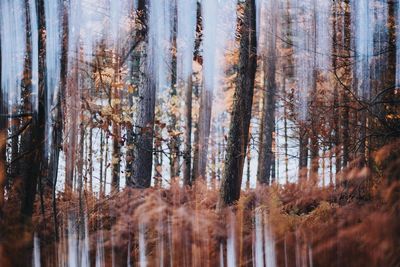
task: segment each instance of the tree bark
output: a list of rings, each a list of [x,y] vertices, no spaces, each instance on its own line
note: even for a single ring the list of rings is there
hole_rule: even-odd
[[[349,98],[349,92],[342,87],[341,94],[341,101],[343,106],[341,117],[342,117],[341,124],[342,131],[341,133],[343,150],[342,160],[343,158],[342,165],[343,167],[347,167],[348,163],[351,159],[349,150],[350,142],[350,133],[349,129],[350,119],[350,111],[349,107],[350,103]],[[344,20],[344,33],[343,31],[344,39],[344,46],[346,54],[350,59],[351,53],[351,18],[350,11],[346,9]],[[343,65],[345,66],[345,72],[344,70],[345,75],[351,76],[351,67],[350,60],[346,59]],[[345,0],[345,6],[349,8],[350,4],[350,0]]]
[[[201,92],[200,107],[199,116],[197,126],[198,141],[196,144],[193,166],[193,173],[192,180],[194,181],[199,177],[205,180],[206,178],[207,155],[210,132],[211,123],[212,101],[212,91],[208,90],[207,88],[203,87]]]
[[[186,168],[190,168],[183,171],[190,177],[186,177],[187,184],[192,184],[196,179],[198,175],[199,163],[199,129],[200,118],[194,123],[195,132],[194,130],[193,146],[189,143],[191,151],[193,149],[193,163],[192,172],[190,172],[191,162],[187,161],[186,164]],[[203,60],[200,60],[200,46],[202,42],[202,36],[201,34],[202,30],[201,3],[197,3],[197,17],[196,36],[194,54],[194,59],[200,63]],[[196,80],[194,94],[195,98],[199,98],[199,92],[200,84],[198,80]],[[200,103],[200,110],[203,108],[202,103]],[[192,124],[192,117],[190,123]],[[192,99],[189,100],[192,101]]]
[[[112,108],[113,109],[113,113],[115,117],[112,123],[113,138],[112,161],[112,178],[111,183],[112,193],[115,193],[119,191],[120,183],[120,173],[121,151],[120,139],[121,137],[121,131],[119,123],[116,119],[119,118],[121,113],[122,113],[120,104],[116,101]],[[118,85],[121,81],[120,75],[119,70],[120,72],[120,59],[118,55],[116,55],[116,61],[114,67],[114,83]],[[121,100],[121,94],[119,88],[113,87],[111,89],[114,100]]]
[[[319,73],[317,63],[317,37],[318,39],[317,29],[318,25],[316,25],[317,21],[317,11],[314,3],[313,22],[314,39],[313,50],[313,78],[312,98],[312,102],[310,106],[311,123],[310,146],[311,162],[310,175],[310,179],[313,185],[316,185],[318,182],[319,158],[319,133],[318,128],[320,127],[320,123],[318,110],[319,106],[318,89],[318,79]]]
[[[1,85],[0,88],[0,143],[0,221],[3,216],[3,209],[5,198],[4,198],[6,179],[6,153],[7,131],[7,120],[5,115],[8,113],[7,108],[7,102],[4,98],[4,94]],[[0,34],[0,62],[2,62],[2,58],[1,54],[2,52],[1,44],[1,32]],[[1,81],[2,73],[2,64],[0,64],[0,85],[2,84],[2,79]],[[0,233],[1,236],[1,230]]]
[[[143,46],[135,44],[138,42],[143,42],[143,34],[142,30],[137,30],[131,42],[131,46],[136,46],[130,58],[129,67],[129,73],[130,85],[132,86],[132,90],[128,94],[128,100],[129,108],[133,108],[134,104],[134,100],[133,99],[137,93],[136,89],[140,87],[142,83],[142,78],[140,64],[141,66],[141,59],[144,53],[140,50]],[[134,154],[135,140],[135,130],[131,124],[131,127],[127,127],[127,137],[126,144],[127,142],[126,163],[126,171],[125,169],[127,179],[125,184],[129,185],[131,184],[131,180],[133,169]],[[134,25],[142,23],[144,9],[144,5],[143,1],[141,1],[137,11],[138,19]],[[133,112],[129,114],[132,121],[134,116]]]
[[[260,142],[258,164],[257,179],[260,184],[269,185],[271,181],[271,168],[273,164],[274,157],[273,146],[273,137],[275,130],[276,83],[276,66],[277,62],[276,51],[276,40],[277,20],[276,15],[270,14],[271,18],[269,24],[271,28],[271,34],[269,34],[268,47],[267,55],[264,60],[264,88],[263,107],[261,119]]]
[[[191,185],[190,175],[191,177],[191,157],[192,147],[191,143],[192,127],[192,77],[190,77],[185,85],[185,127],[184,143],[183,166],[183,177],[184,185]]]
[[[39,61],[39,67],[41,75],[39,77],[39,88],[38,111],[33,113],[31,125],[25,130],[21,136],[21,146],[20,155],[22,156],[21,161],[22,192],[21,201],[21,221],[25,222],[29,221],[32,215],[36,192],[36,188],[38,179],[40,177],[42,168],[44,168],[46,163],[42,161],[44,152],[45,132],[45,103],[46,89],[44,75],[44,70],[45,40],[44,29],[45,31],[44,8],[44,4],[42,0],[37,1],[39,24],[39,57],[43,59]],[[24,108],[27,112],[33,110],[30,94],[31,89],[31,85],[25,85],[24,98]],[[31,78],[33,74],[29,71],[32,60],[32,55],[28,55],[25,70],[27,73],[27,77]]]
[[[171,112],[170,117],[171,123],[169,128],[170,138],[169,146],[170,152],[170,175],[171,181],[179,177],[180,173],[179,163],[180,161],[180,142],[181,144],[180,135],[176,133],[178,128],[177,125],[178,121],[178,117],[175,112]],[[176,53],[172,53],[171,68],[171,93],[170,95],[172,99],[178,96],[177,85],[177,58]],[[173,18],[172,35],[172,51],[177,51],[177,14],[176,3],[173,3],[172,14]]]
[[[132,169],[132,174],[128,182],[129,186],[137,188],[150,188],[151,183],[153,148],[154,123],[155,109],[155,99],[156,87],[154,82],[150,76],[150,72],[151,64],[148,59],[142,59],[147,61],[145,64],[146,72],[144,79],[143,86],[140,86],[138,93],[139,98],[137,120],[136,124],[138,131],[136,134],[136,146],[134,147],[134,151]],[[146,1],[142,0],[139,3],[138,8],[142,11],[141,22],[145,29],[147,25],[146,10]],[[147,31],[142,31],[142,40],[148,39]],[[149,53],[154,53],[157,51],[147,51],[147,57]]]
[[[300,125],[299,142],[299,181],[302,183],[306,181],[307,181],[308,165],[308,153],[309,137],[308,130],[304,124]]]
[[[220,190],[222,204],[227,205],[232,204],[240,198],[240,194],[243,170],[248,141],[253,99],[255,76],[257,64],[256,20],[255,0],[247,0],[244,4],[244,12],[243,23],[240,29],[241,36],[239,56],[239,67],[238,78],[234,96],[234,100],[227,146],[227,153],[225,163],[225,168]]]

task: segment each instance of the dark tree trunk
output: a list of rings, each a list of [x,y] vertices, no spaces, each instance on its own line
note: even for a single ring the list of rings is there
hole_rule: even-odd
[[[143,54],[140,50],[141,46],[136,43],[139,42],[143,42],[143,32],[140,30],[136,32],[131,41],[131,47],[135,46],[135,48],[132,52],[130,59],[129,66],[129,76],[131,89],[128,93],[128,100],[129,108],[133,108],[134,104],[133,98],[134,98],[136,93],[136,89],[140,87],[142,83],[141,66],[141,59]],[[126,184],[129,185],[131,184],[132,170],[134,158],[135,136],[135,132],[132,124],[131,127],[127,127],[127,138],[126,142],[127,146],[126,151],[126,171],[125,169],[127,179]],[[134,23],[141,23],[143,18],[144,5],[142,0],[139,7],[140,8],[136,11],[139,19]],[[133,119],[134,114],[130,112],[130,118]]]
[[[134,151],[132,169],[132,175],[128,181],[129,186],[137,188],[150,188],[151,182],[153,148],[154,123],[155,109],[155,94],[156,90],[155,83],[147,72],[144,78],[143,86],[140,86],[138,93],[139,98],[137,120],[137,125],[138,131],[136,135],[136,146],[134,147]],[[147,24],[146,13],[146,1],[140,0],[138,8],[142,10],[141,23],[145,29]],[[147,31],[141,31],[141,40],[146,40],[147,36]],[[146,71],[150,70],[151,66],[149,66],[149,60],[143,59],[146,60]],[[147,51],[147,54],[155,53],[157,51]]]
[[[6,116],[7,112],[7,102],[4,98],[4,94],[1,87],[0,88],[0,221],[3,216],[3,209],[5,198],[4,198],[6,179],[6,153],[7,131],[7,120]],[[2,61],[1,50],[2,52],[1,43],[1,31],[0,34],[0,61]],[[0,63],[0,86],[2,82],[1,80],[2,74],[2,64]],[[0,231],[0,237],[1,235],[1,229]]]
[[[349,92],[342,88],[341,93],[341,100],[343,107],[341,114],[342,119],[341,120],[341,126],[342,130],[341,135],[343,149],[342,162],[342,166],[346,167],[351,159],[349,154],[350,138],[349,123],[350,125],[350,109]],[[343,33],[344,37],[344,41],[345,55],[350,58],[351,54],[351,18],[350,11],[348,10],[344,14],[344,31]],[[350,60],[346,59],[343,65],[345,66],[345,72],[344,70],[345,75],[351,76],[351,67]],[[350,4],[350,0],[345,0],[345,5],[348,7]],[[348,87],[350,88],[350,82]]]
[[[244,4],[244,12],[243,23],[240,29],[241,36],[239,56],[239,68],[237,84],[235,91],[227,148],[227,153],[225,163],[225,168],[220,190],[222,204],[232,204],[240,198],[240,194],[243,170],[248,141],[254,89],[254,83],[257,64],[256,24],[256,19],[255,0],[247,0]]]
[[[39,60],[39,88],[38,111],[33,114],[30,126],[25,130],[21,136],[21,152],[20,150],[21,160],[22,195],[21,202],[21,217],[22,221],[30,220],[32,215],[36,192],[37,182],[46,163],[43,162],[45,135],[45,108],[46,90],[44,73],[45,67],[44,63],[45,53],[45,33],[44,3],[42,0],[38,0],[37,3],[39,23],[39,58],[42,60]],[[32,105],[30,94],[31,86],[26,85],[24,95],[24,109],[28,112],[34,109]],[[32,77],[32,73],[29,70],[32,59],[32,54],[27,57],[27,64],[26,69],[28,77]]]
[[[169,147],[170,151],[170,173],[171,181],[179,177],[180,173],[179,163],[180,159],[179,151],[180,149],[180,136],[177,132],[178,115],[171,111],[170,116],[170,125],[169,129],[170,137]],[[174,98],[178,96],[177,85],[177,60],[176,53],[172,53],[171,72],[171,98]],[[172,51],[177,51],[177,13],[176,2],[170,4],[173,5],[172,10],[173,21],[172,26]]]
[[[309,137],[308,130],[304,124],[300,125],[299,142],[299,182],[303,182],[307,181],[308,165],[308,153]]]
[[[338,82],[334,84],[333,101],[333,108],[332,129],[334,129],[334,133],[331,140],[331,147],[334,147],[334,150],[336,158],[336,173],[340,172],[341,166],[341,158],[340,135],[340,116],[339,109],[340,111],[339,104],[339,92],[338,88],[339,86]],[[339,33],[340,33],[339,27],[341,26],[339,22],[339,15],[341,11],[341,3],[336,3],[333,5],[334,11],[334,15],[332,27],[333,27],[332,47],[333,50],[332,65],[336,75],[337,73],[338,64],[338,60],[337,56],[339,52],[338,46],[339,47],[338,41],[340,37]],[[334,151],[330,151],[331,156]],[[332,185],[332,179],[330,179],[331,183]],[[329,157],[332,159],[332,156]],[[332,173],[329,174],[332,176]]]

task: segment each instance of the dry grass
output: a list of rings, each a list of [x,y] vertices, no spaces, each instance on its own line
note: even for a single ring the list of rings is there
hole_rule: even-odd
[[[336,187],[318,188],[305,184],[299,185],[275,186],[243,192],[240,201],[232,208],[221,210],[217,208],[219,195],[217,190],[212,190],[200,183],[190,188],[182,188],[175,184],[168,189],[155,189],[141,190],[125,189],[121,192],[100,200],[86,192],[81,200],[76,195],[70,196],[60,195],[58,201],[58,218],[60,238],[57,243],[54,238],[53,216],[50,201],[45,203],[46,211],[43,217],[38,204],[33,220],[33,227],[42,240],[42,257],[44,266],[54,266],[56,259],[61,257],[56,251],[66,255],[68,219],[73,218],[79,235],[83,238],[85,214],[87,214],[90,237],[90,258],[93,265],[96,257],[96,245],[101,232],[104,239],[104,257],[106,266],[111,266],[113,253],[116,266],[126,266],[128,255],[135,267],[140,259],[140,231],[146,240],[145,251],[148,266],[202,266],[220,266],[221,247],[225,264],[229,255],[227,241],[233,228],[235,239],[235,252],[238,266],[254,266],[254,218],[255,210],[261,210],[266,214],[273,233],[278,266],[290,266],[309,265],[312,256],[313,266],[400,266],[400,184],[393,178],[387,183],[387,177],[395,177],[393,173],[398,171],[398,157],[393,157],[393,147],[386,147],[374,156],[371,169],[352,167],[341,174],[342,182]],[[2,266],[9,266],[19,254],[14,249],[21,249],[24,244],[31,242],[31,231],[3,222],[5,237],[0,249]],[[9,206],[7,211],[12,213]]]

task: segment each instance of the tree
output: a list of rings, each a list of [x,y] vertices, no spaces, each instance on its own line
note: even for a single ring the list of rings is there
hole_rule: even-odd
[[[273,138],[275,130],[276,88],[276,79],[277,49],[276,45],[277,25],[277,16],[272,11],[277,9],[277,5],[272,4],[270,11],[268,24],[271,30],[271,33],[267,35],[267,53],[264,59],[264,87],[263,106],[261,118],[260,140],[259,157],[258,162],[257,179],[261,184],[268,185],[270,184],[271,169],[274,158],[273,145]]]
[[[5,199],[4,198],[4,193],[7,172],[6,171],[6,152],[7,130],[7,118],[6,120],[7,108],[6,101],[4,98],[4,94],[1,88],[2,82],[2,66],[1,61],[2,63],[1,40],[1,31],[0,34],[0,89],[0,219],[2,219],[3,207]]]
[[[249,128],[250,124],[254,89],[255,76],[257,65],[256,19],[255,0],[246,0],[244,3],[244,14],[242,24],[240,27],[240,37],[241,35],[239,56],[238,77],[234,95],[234,100],[232,109],[230,126],[226,153],[225,167],[220,190],[222,204],[232,204],[239,199],[244,165],[249,135]]]
[[[137,129],[136,134],[136,141],[133,153],[132,171],[131,176],[128,180],[127,185],[137,188],[150,188],[151,182],[153,148],[154,123],[155,109],[156,88],[155,83],[150,75],[151,63],[147,59],[145,65],[146,72],[143,78],[143,84],[139,87],[138,92],[139,101],[136,125]],[[141,21],[142,27],[147,28],[147,19],[146,12],[147,8],[145,0],[140,0],[138,4],[138,8],[141,15]],[[141,40],[146,40],[143,42],[148,42],[147,30],[141,32]],[[156,51],[147,51],[147,53],[153,53]]]

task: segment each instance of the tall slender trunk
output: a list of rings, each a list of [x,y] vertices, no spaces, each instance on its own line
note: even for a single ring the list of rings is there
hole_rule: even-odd
[[[319,72],[317,68],[317,40],[318,36],[317,33],[317,29],[318,25],[316,25],[317,21],[317,12],[316,7],[314,2],[313,27],[314,36],[313,53],[313,67],[312,82],[313,86],[312,91],[312,102],[310,106],[311,123],[310,148],[311,163],[310,176],[311,181],[315,186],[318,182],[319,158],[319,141],[318,143],[319,133],[318,129],[320,126],[319,116],[318,112],[319,102],[317,87],[318,89],[318,83],[317,81]]]
[[[129,108],[133,108],[134,104],[134,100],[135,94],[137,94],[136,90],[142,85],[141,64],[141,59],[143,56],[143,52],[140,50],[142,46],[138,45],[137,42],[143,42],[142,37],[142,31],[138,30],[135,34],[131,41],[131,46],[135,45],[136,46],[132,53],[129,63],[129,69],[130,89],[128,93],[128,100]],[[132,124],[131,127],[127,127],[127,138],[126,142],[127,146],[126,151],[126,168],[125,172],[127,178],[126,183],[128,186],[131,182],[133,162],[134,160],[135,132]],[[137,14],[139,19],[135,23],[140,23],[144,12],[143,7],[141,2],[141,5],[137,11],[135,11]],[[129,115],[132,120],[134,115],[132,111]]]
[[[24,221],[30,220],[31,216],[32,216],[38,178],[41,176],[41,171],[45,163],[42,161],[44,152],[45,132],[45,98],[46,90],[43,70],[45,70],[44,65],[44,61],[39,62],[39,66],[41,75],[39,77],[39,104],[37,113],[34,112],[30,126],[25,130],[21,136],[21,146],[20,155],[22,156],[21,161],[22,192],[21,215],[21,220]],[[39,56],[44,58],[45,50],[45,42],[43,32],[45,28],[44,11],[44,5],[43,1],[38,1],[38,10],[40,35],[39,40]],[[34,110],[33,107],[30,95],[31,85],[26,84],[23,94],[24,98],[23,108],[27,112]],[[30,54],[26,60],[25,70],[27,77],[31,78],[32,74],[30,70],[32,59],[32,54]],[[29,14],[28,8],[27,4],[27,14]]]
[[[88,157],[89,165],[88,163],[89,175],[89,191],[92,192],[93,192],[93,128],[94,127],[90,126],[89,135],[89,144],[88,153]]]
[[[349,150],[350,142],[350,133],[349,129],[350,117],[350,110],[349,91],[342,89],[341,92],[341,100],[343,107],[341,117],[342,117],[341,124],[342,132],[341,130],[343,152],[342,153],[342,166],[346,167],[351,159]],[[344,40],[344,46],[346,54],[350,59],[351,53],[351,18],[350,11],[349,9],[344,12],[344,16],[345,16],[343,21],[344,25],[344,31],[343,33],[344,37],[343,42]],[[351,67],[350,60],[345,60],[344,65],[346,66],[344,71],[345,75],[351,76]],[[344,0],[345,5],[348,9],[350,5],[350,0]]]
[[[207,161],[208,147],[210,131],[211,123],[212,101],[212,91],[208,90],[207,88],[203,87],[201,92],[200,99],[200,105],[199,116],[197,126],[198,142],[196,143],[197,147],[196,146],[193,165],[193,173],[192,180],[194,181],[198,178],[206,179],[206,171]]]
[[[152,64],[148,58],[145,58],[146,64],[145,62],[146,73],[144,79],[143,85],[139,87],[138,94],[139,98],[137,120],[136,124],[138,129],[136,137],[136,145],[134,148],[134,152],[132,168],[132,175],[128,180],[128,185],[137,188],[148,188],[151,184],[153,145],[154,125],[156,88],[155,83],[150,75]],[[146,1],[140,0],[139,2],[138,9],[141,10],[146,11]],[[146,30],[147,24],[146,12],[142,12],[141,20]],[[142,31],[142,40],[147,40],[147,31]],[[147,45],[147,57],[157,51],[150,51]]]
[[[336,174],[340,172],[341,168],[341,149],[340,120],[341,122],[340,113],[339,85],[338,82],[334,84],[333,99],[333,108],[332,129],[334,129],[334,134],[333,134],[331,143],[333,143],[333,151],[330,151],[330,159],[332,159],[332,154],[335,153],[335,164]],[[339,42],[340,25],[339,21],[341,10],[342,3],[334,3],[334,9],[333,30],[333,36],[332,40],[333,44],[333,54],[338,55],[340,50],[339,49]],[[335,72],[337,74],[338,63],[338,59],[335,55],[332,58],[332,65]],[[330,173],[330,177],[334,174]],[[329,179],[332,181],[332,178]]]
[[[200,117],[199,119],[195,122],[194,129],[195,127],[193,145],[192,147],[189,142],[189,144],[193,150],[193,165],[191,174],[190,170],[186,169],[186,174],[189,174],[189,177],[186,178],[186,180],[191,179],[189,183],[191,184],[195,181],[198,176],[199,171],[199,159],[200,153],[199,149],[200,133],[199,125],[200,121]],[[196,36],[194,54],[194,59],[200,59],[200,46],[202,42],[201,34],[202,28],[201,6],[198,2],[197,11],[197,17]],[[199,80],[196,80],[194,91],[195,98],[199,98]],[[186,161],[186,168],[190,168],[190,163],[192,162]],[[203,107],[201,103],[199,113]],[[203,60],[197,60],[201,62]],[[192,99],[189,100],[192,101]]]
[[[3,216],[3,208],[5,199],[4,192],[5,194],[6,176],[6,161],[7,159],[6,154],[7,132],[7,121],[6,117],[7,111],[7,102],[4,98],[4,94],[2,90],[1,86],[0,87],[0,221]],[[3,84],[1,79],[2,75],[2,63],[1,65],[2,60],[1,51],[2,51],[1,44],[1,31],[0,34],[0,85]],[[1,229],[0,234],[1,236]]]
[[[268,35],[268,48],[267,54],[264,60],[264,89],[263,106],[261,120],[261,126],[259,154],[258,162],[257,179],[260,184],[269,185],[271,176],[272,167],[274,159],[273,142],[273,138],[275,130],[276,82],[276,66],[277,62],[276,49],[276,41],[277,19],[276,15],[270,14],[271,18],[270,20],[271,34]]]
[[[112,147],[113,145],[112,156],[112,178],[111,182],[112,192],[115,193],[119,191],[120,181],[120,173],[121,151],[120,139],[121,131],[120,126],[118,121],[114,120],[112,123],[113,138],[112,143],[113,141]],[[120,72],[120,60],[118,55],[116,55],[116,60],[114,68],[114,83],[117,84],[115,88],[111,88],[113,97],[116,101],[117,100],[121,99],[121,94],[120,89],[116,87],[118,87],[121,81],[120,75],[119,70]],[[117,118],[121,113],[121,109],[120,104],[115,101],[116,104],[113,105],[113,112]]]
[[[99,189],[99,194],[101,197],[102,193],[103,178],[105,175],[104,176],[105,171],[104,168],[104,164],[103,157],[105,156],[104,153],[105,140],[103,131],[104,130],[100,129],[100,154],[99,179],[99,184],[100,182]]]
[[[79,154],[78,152],[77,167],[77,171],[78,185],[77,189],[79,193],[79,201],[81,204],[81,197],[84,187],[84,183],[85,177],[83,172],[84,166],[84,155],[85,131],[85,126],[83,121],[81,121],[79,125],[79,139],[78,148]],[[83,104],[83,97],[81,97],[81,109],[80,114],[82,118],[83,116],[84,109]]]
[[[257,66],[257,53],[256,30],[256,19],[255,0],[247,0],[244,4],[244,12],[243,23],[240,29],[241,36],[239,56],[239,67],[238,78],[234,96],[234,100],[227,146],[227,152],[223,177],[220,191],[222,204],[232,204],[240,198],[240,194],[243,171],[245,157],[247,148],[254,90],[255,75]]]
[[[284,74],[283,77],[283,92],[284,106],[283,104],[284,112],[284,139],[285,167],[285,181],[287,185],[289,182],[289,164],[288,145],[288,110],[286,100],[287,102],[286,82],[286,78]]]
[[[185,127],[184,139],[183,170],[182,168],[184,185],[190,185],[191,183],[190,176],[191,178],[191,157],[192,147],[191,143],[192,127],[192,78],[191,76],[185,84]]]
[[[80,103],[80,98],[77,92],[79,85],[79,70],[78,57],[73,64],[72,70],[73,74],[68,83],[66,95],[66,117],[68,121],[65,122],[65,127],[70,129],[68,136],[64,142],[64,149],[66,158],[65,167],[65,192],[71,192],[73,188],[75,180],[74,179],[74,174],[76,161],[77,141],[77,133]],[[75,54],[79,55],[78,49]]]
[[[170,133],[170,141],[169,145],[170,151],[170,176],[172,180],[180,176],[180,171],[179,165],[180,157],[180,134],[177,133],[178,128],[177,125],[179,118],[175,112],[170,112],[170,119],[171,121],[169,129]],[[177,57],[176,52],[172,52],[171,73],[171,98],[174,98],[178,96],[177,85]],[[176,2],[174,5],[172,16],[174,17],[173,21],[172,30],[172,51],[177,51],[177,15]]]
[[[302,183],[306,181],[307,181],[308,165],[308,151],[309,139],[309,135],[307,127],[303,124],[300,125],[299,134],[299,181]]]

